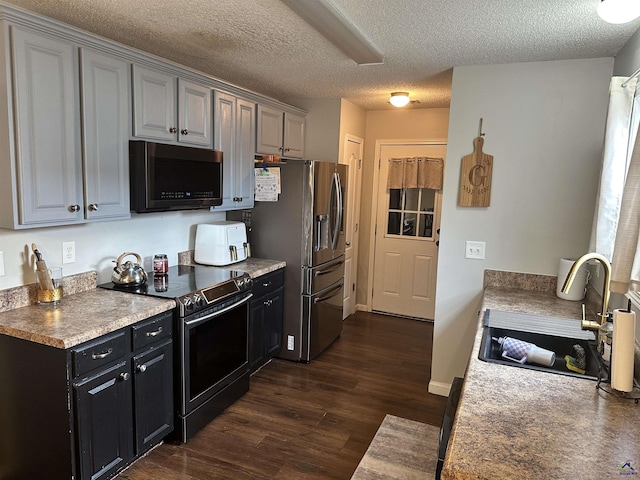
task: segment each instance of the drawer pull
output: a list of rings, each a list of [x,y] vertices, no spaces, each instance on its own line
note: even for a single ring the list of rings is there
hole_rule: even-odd
[[[269,307],[273,304],[273,300],[271,299],[264,301],[263,304],[268,307]]]
[[[146,333],[146,336],[149,337],[154,337],[158,335],[163,332],[163,328],[161,325],[157,330],[149,332]]]
[[[108,350],[102,353],[98,354],[92,354],[92,359],[95,360],[106,358],[108,356],[112,353],[113,353],[113,348],[109,348]]]
[[[267,287],[271,286],[272,284],[272,283],[270,280],[269,282],[263,283],[262,286],[266,288]]]

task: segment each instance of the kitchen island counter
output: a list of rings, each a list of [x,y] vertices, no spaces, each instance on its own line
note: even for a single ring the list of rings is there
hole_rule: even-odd
[[[567,318],[581,318],[581,303],[559,300],[553,292],[539,292],[493,287],[486,287],[476,335],[451,436],[442,474],[444,480],[488,479],[564,479],[577,478],[604,479],[637,474],[640,467],[640,407],[634,400],[619,398],[596,388],[596,381],[485,362],[478,359],[482,330],[482,320],[486,309],[521,312]]]

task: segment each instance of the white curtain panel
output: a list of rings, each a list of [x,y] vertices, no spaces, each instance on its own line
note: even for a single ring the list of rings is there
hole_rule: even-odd
[[[634,104],[637,79],[632,79],[625,87],[621,86],[629,77],[612,77],[610,85],[610,100],[606,124],[601,175],[591,236],[589,251],[602,254],[612,262],[613,257],[624,187],[640,115],[640,108],[634,109]]]
[[[638,290],[640,286],[640,156],[640,142],[636,140],[627,174],[623,193],[613,254],[611,286],[611,291],[625,293],[630,290]]]

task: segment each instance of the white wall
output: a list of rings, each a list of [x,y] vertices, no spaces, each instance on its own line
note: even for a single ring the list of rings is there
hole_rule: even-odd
[[[307,111],[305,130],[305,158],[325,161],[338,162],[339,157],[340,127],[340,115],[341,101],[339,98],[329,99],[299,98],[287,99],[293,104]]]
[[[631,76],[636,70],[640,68],[640,29],[638,29],[632,37],[626,43],[616,56],[614,66],[614,75],[619,76]]]
[[[31,244],[35,242],[48,265],[59,265],[63,267],[63,275],[67,275],[93,270],[98,270],[98,283],[110,282],[114,259],[124,252],[135,252],[143,257],[145,270],[152,271],[152,257],[156,253],[164,253],[168,255],[170,265],[177,265],[177,253],[194,248],[196,225],[225,219],[225,212],[212,213],[205,210],[192,211],[139,214],[132,214],[132,219],[112,222],[104,222],[73,226],[42,228],[16,231],[0,229],[0,251],[4,253],[5,275],[0,277],[0,290],[20,285],[33,283],[33,259],[31,253]],[[76,262],[62,265],[62,242],[75,241],[76,249]]]
[[[577,256],[587,251],[599,174],[602,143],[608,98],[608,86],[613,66],[613,58],[592,59],[454,68],[439,254],[432,370],[429,392],[447,395],[452,378],[464,374],[477,324],[485,269],[556,275],[559,259],[564,256]],[[491,204],[486,208],[457,208],[457,202],[461,157],[472,153],[480,117],[484,119],[484,152],[494,156]],[[465,260],[464,255],[464,240],[486,241],[486,260]]]

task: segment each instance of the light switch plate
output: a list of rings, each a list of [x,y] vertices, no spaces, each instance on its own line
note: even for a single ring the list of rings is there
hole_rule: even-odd
[[[466,241],[465,246],[465,258],[470,259],[477,259],[481,260],[485,259],[485,242],[473,241]]]

